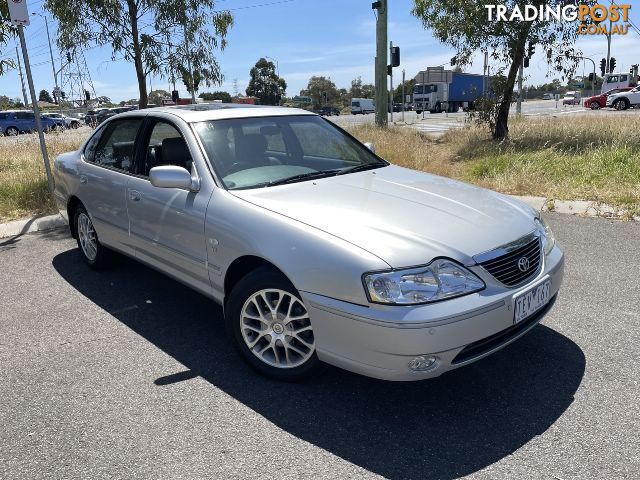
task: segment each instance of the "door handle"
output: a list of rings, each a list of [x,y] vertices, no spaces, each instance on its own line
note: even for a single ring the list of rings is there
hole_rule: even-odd
[[[87,184],[88,180],[86,175],[80,175],[79,180],[81,184]]]
[[[140,201],[142,196],[141,193],[135,190],[129,190],[129,199],[135,201]]]

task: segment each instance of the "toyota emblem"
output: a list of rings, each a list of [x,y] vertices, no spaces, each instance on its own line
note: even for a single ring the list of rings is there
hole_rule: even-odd
[[[529,270],[530,266],[530,263],[528,258],[526,257],[522,257],[518,260],[517,265],[518,267],[521,272],[525,272]]]

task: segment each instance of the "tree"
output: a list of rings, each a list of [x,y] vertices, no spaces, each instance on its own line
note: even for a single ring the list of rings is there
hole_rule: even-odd
[[[148,104],[150,104],[161,105],[164,98],[171,98],[171,94],[167,91],[163,90],[155,90],[151,92],[150,91],[148,98]]]
[[[17,32],[16,27],[10,23],[10,17],[7,2],[0,2],[0,45],[5,46],[11,38],[15,36]],[[0,58],[0,75],[3,75],[6,71],[15,67],[15,61],[11,58]]]
[[[225,91],[215,91],[213,92],[204,92],[199,95],[199,97],[206,101],[220,100],[224,103],[231,103],[232,99],[231,95]]]
[[[373,99],[375,96],[375,86],[371,84],[363,84],[362,78],[360,76],[355,79],[351,81],[351,88],[350,90],[351,98],[369,98]]]
[[[259,98],[262,105],[278,105],[285,94],[287,85],[284,79],[276,74],[274,62],[268,61],[264,58],[260,58],[255,65],[250,71],[250,81],[245,93],[249,96],[254,96]]]
[[[62,51],[73,51],[76,45],[111,45],[113,61],[122,59],[134,63],[140,97],[139,106],[144,109],[147,104],[147,75],[152,74],[167,77],[173,75],[177,65],[190,63],[192,71],[199,73],[205,83],[221,83],[221,73],[212,51],[226,46],[225,37],[233,21],[230,11],[215,11],[215,0],[73,0],[72,5],[66,0],[46,0],[45,6],[57,19],[59,23],[57,43]],[[171,41],[177,38],[177,43]]]
[[[393,102],[398,103],[406,103],[403,97],[403,86],[402,82],[394,89],[393,96]],[[404,92],[405,96],[407,95],[411,95],[413,91],[413,88],[416,83],[415,79],[411,79],[404,82]]]
[[[51,103],[55,103],[53,99],[48,91],[43,89],[39,93],[39,101]]]
[[[509,111],[518,70],[524,59],[529,45],[533,45],[541,51],[563,52],[573,56],[578,52],[573,49],[578,29],[574,23],[562,21],[519,20],[509,21],[488,20],[488,10],[483,3],[472,0],[414,0],[414,7],[412,13],[422,21],[424,27],[430,29],[438,40],[455,48],[457,52],[456,57],[460,65],[469,64],[473,53],[480,52],[490,52],[493,59],[507,66],[506,82],[496,82],[502,89],[494,92],[500,99],[490,117],[489,124],[495,139],[505,138],[508,134],[508,125]],[[553,6],[577,5],[586,2],[578,0],[533,0],[526,2],[519,0],[505,0],[502,4],[506,5],[508,12],[512,12],[515,5],[523,9],[525,3],[540,6]],[[564,55],[554,57],[551,67],[555,70],[567,74],[575,68],[576,61]]]
[[[303,90],[299,93],[303,96],[308,96],[312,97],[313,107],[317,109],[325,105],[335,105],[340,104],[340,93],[336,87],[335,83],[329,79],[323,76],[312,76],[308,83],[307,89]]]

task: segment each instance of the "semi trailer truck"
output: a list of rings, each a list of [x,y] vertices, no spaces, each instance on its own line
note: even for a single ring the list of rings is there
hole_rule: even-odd
[[[424,110],[433,113],[440,113],[446,111],[450,113],[456,112],[462,107],[465,111],[474,109],[474,102],[487,91],[487,76],[457,72],[449,70],[445,70],[441,67],[430,67],[425,71],[419,72],[415,78],[416,83],[413,89],[412,98],[413,109],[420,115]]]

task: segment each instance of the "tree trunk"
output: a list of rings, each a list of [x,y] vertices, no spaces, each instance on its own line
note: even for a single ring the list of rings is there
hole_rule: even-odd
[[[523,61],[525,54],[526,42],[530,29],[529,24],[522,32],[513,48],[513,52],[512,63],[507,77],[507,81],[503,95],[503,99],[500,105],[496,121],[495,129],[493,133],[493,139],[500,140],[506,138],[509,132],[508,125],[509,114],[515,83],[519,68]]]
[[[134,57],[134,65],[135,67],[139,90],[139,108],[142,109],[146,108],[148,104],[146,81],[146,76],[144,72],[138,26],[138,11],[135,0],[127,0],[128,11],[131,24],[132,42]]]

